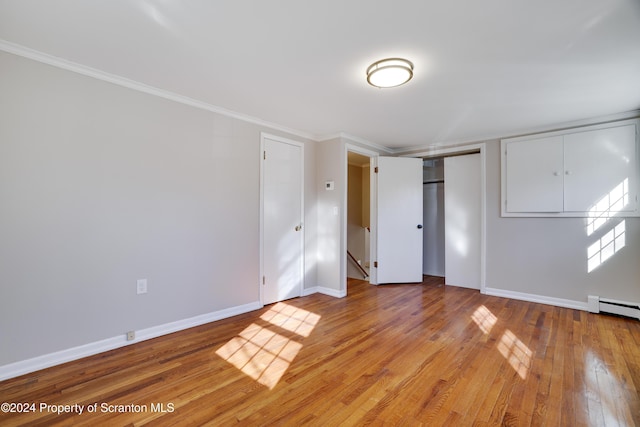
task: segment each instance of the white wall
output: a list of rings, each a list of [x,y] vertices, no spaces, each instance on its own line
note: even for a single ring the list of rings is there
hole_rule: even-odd
[[[130,330],[139,330],[259,301],[259,147],[261,130],[305,142],[306,260],[306,287],[316,287],[316,144],[282,132],[173,102],[5,53],[0,53],[0,282],[0,366],[118,336]],[[148,278],[149,294],[136,296],[136,279]]]
[[[487,271],[486,287],[582,302],[587,303],[587,295],[595,295],[628,301],[640,302],[640,224],[640,218],[626,218],[626,246],[591,273],[587,273],[587,248],[622,219],[616,219],[591,236],[587,236],[584,218],[500,218],[500,164],[499,141],[487,142]]]

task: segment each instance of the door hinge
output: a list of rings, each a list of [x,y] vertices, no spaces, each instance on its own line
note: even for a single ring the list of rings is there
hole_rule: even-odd
[[[374,169],[374,173],[378,173],[379,171],[378,167],[376,166]]]
[[[266,281],[266,279],[264,275],[262,278],[262,284],[265,285]]]
[[[266,160],[266,151],[263,151],[263,160]]]
[[[378,262],[376,261],[375,260],[373,264],[374,268],[378,268]]]

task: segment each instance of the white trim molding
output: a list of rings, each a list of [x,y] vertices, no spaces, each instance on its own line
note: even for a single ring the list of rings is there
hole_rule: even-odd
[[[318,293],[326,295],[337,298],[343,298],[347,296],[346,290],[338,290],[321,286],[317,286],[315,287],[307,288],[303,290],[303,296],[308,296],[313,294]]]
[[[636,118],[640,117],[640,110],[633,110],[596,118],[560,123],[550,126],[544,126],[500,134],[488,134],[483,137],[446,141],[440,141],[423,145],[393,148],[372,142],[360,137],[341,132],[328,135],[318,135],[284,126],[181,95],[169,91],[144,84],[140,82],[67,60],[14,43],[0,39],[0,50],[9,53],[100,80],[141,92],[240,120],[318,142],[339,138],[346,139],[392,155],[408,155],[414,152],[422,152],[464,146],[481,141],[486,141],[571,128],[605,122]]]
[[[301,296],[303,297],[315,294],[315,293],[319,293],[318,287],[308,287],[310,288],[305,288],[302,290],[302,294]]]
[[[520,292],[493,288],[485,287],[484,294],[488,295],[524,301],[549,305],[577,310],[588,311],[588,303],[586,302],[564,299]]]
[[[83,75],[141,92],[176,102],[196,108],[219,114],[253,124],[280,131],[303,138],[315,141],[319,140],[317,135],[283,126],[254,117],[217,106],[185,96],[178,94],[117,75],[70,61],[0,39],[0,50],[9,53],[36,61],[79,74]]]
[[[388,149],[398,155],[413,155],[412,152],[421,152],[454,148],[459,149],[480,142],[485,142],[502,139],[519,137],[542,133],[566,130],[597,124],[601,124],[623,120],[640,118],[640,110],[631,110],[619,113],[573,121],[556,123],[556,124],[526,128],[510,132],[506,131],[501,134],[493,133],[467,139],[440,141],[418,146],[390,149]]]
[[[358,148],[363,148],[366,150],[368,148],[374,150],[378,152],[383,152],[389,154],[394,154],[395,150],[391,148],[369,141],[365,139],[342,132],[335,136],[364,146]],[[318,141],[323,141],[329,139],[334,139],[332,138],[323,138]],[[353,147],[358,147],[351,144],[349,144]],[[350,142],[343,141],[348,144]]]
[[[480,155],[480,172],[481,200],[480,209],[481,213],[480,224],[480,279],[479,277],[481,293],[485,293],[486,285],[487,245],[487,229],[486,225],[487,221],[487,209],[486,158],[486,143],[476,143],[463,146],[438,148],[423,152],[419,152],[403,155],[405,157],[420,157],[424,158],[451,155],[478,152]]]
[[[0,367],[0,381],[12,378],[64,363],[72,361],[154,338],[208,323],[257,310],[263,307],[261,302],[254,302],[213,312],[136,331],[136,338],[128,342],[125,334],[40,356],[29,359],[8,364]]]
[[[344,141],[343,148],[344,164],[343,175],[345,184],[343,187],[342,202],[341,231],[341,246],[340,291],[345,297],[347,293],[347,250],[348,246],[347,237],[347,225],[348,221],[347,217],[348,195],[348,156],[349,152],[355,153],[364,156],[369,157],[370,161],[370,216],[369,220],[371,232],[369,250],[371,260],[377,259],[377,186],[374,177],[375,164],[377,164],[377,159],[381,154],[376,151]],[[372,284],[377,284],[377,272],[375,268],[371,268],[369,282]],[[353,140],[350,136],[344,137]],[[356,142],[364,144],[361,140]]]

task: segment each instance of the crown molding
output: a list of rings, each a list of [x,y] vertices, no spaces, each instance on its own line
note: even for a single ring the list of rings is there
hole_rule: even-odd
[[[62,69],[151,95],[246,122],[317,142],[338,138],[342,138],[384,153],[395,155],[405,155],[413,153],[447,148],[460,147],[480,142],[528,135],[537,133],[568,129],[578,127],[640,117],[640,110],[635,110],[604,116],[546,126],[530,128],[508,134],[497,134],[474,138],[439,142],[416,146],[392,148],[343,132],[322,136],[284,126],[181,95],[120,76],[70,61],[1,39],[0,40],[0,50],[12,54],[50,65]]]
[[[360,137],[354,136],[344,132],[339,132],[339,133],[328,135],[323,136],[318,138],[317,141],[320,142],[339,138],[348,140],[380,152],[384,152],[387,153],[392,154],[396,151],[394,149],[381,145],[372,142]]]
[[[522,130],[508,134],[495,134],[477,138],[438,142],[434,143],[417,146],[394,149],[393,153],[399,155],[407,155],[415,153],[452,148],[458,148],[476,144],[482,142],[532,135],[534,134],[565,130],[586,126],[606,123],[629,119],[640,118],[640,110],[632,110],[624,112],[574,121],[557,123],[553,125],[540,126]]]
[[[334,133],[336,134],[332,134],[320,136],[315,140],[318,142],[323,142],[328,141],[333,139],[337,139],[342,137],[342,134],[340,133]]]
[[[20,45],[0,39],[0,50],[12,54],[26,58],[62,69],[134,90],[207,111],[286,133],[310,140],[317,141],[318,137],[313,134],[284,126],[230,110],[188,97],[155,87],[117,75],[70,61]]]

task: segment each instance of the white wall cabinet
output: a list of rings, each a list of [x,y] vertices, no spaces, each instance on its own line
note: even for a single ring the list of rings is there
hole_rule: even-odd
[[[563,212],[563,141],[562,136],[555,136],[507,143],[505,149],[508,154],[506,165],[507,187],[506,205],[508,212]]]
[[[638,119],[518,138],[501,140],[502,164],[502,216],[564,216],[585,217],[604,214],[624,216],[639,216],[638,207]]]

